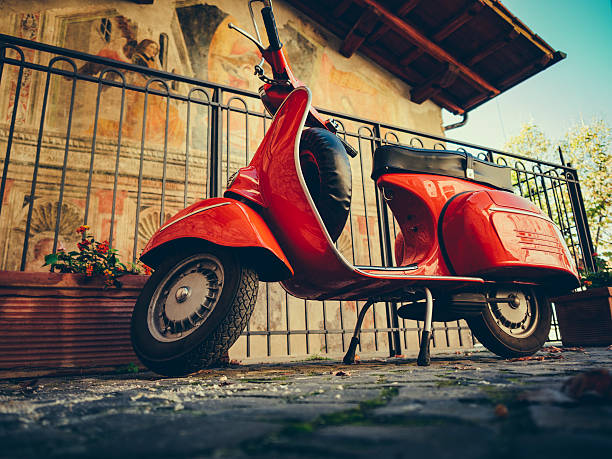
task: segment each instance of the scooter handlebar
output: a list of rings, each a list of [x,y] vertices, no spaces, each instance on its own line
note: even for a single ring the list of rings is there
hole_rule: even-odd
[[[262,16],[263,20],[266,30],[269,42],[269,51],[275,51],[281,49],[282,45],[279,38],[278,31],[276,25],[274,15],[271,6],[265,6],[261,11]]]

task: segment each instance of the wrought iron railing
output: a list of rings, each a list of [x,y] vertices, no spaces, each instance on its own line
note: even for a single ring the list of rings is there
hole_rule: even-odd
[[[27,270],[40,268],[44,253],[77,243],[74,227],[89,223],[98,238],[105,239],[125,257],[135,260],[147,239],[170,215],[201,198],[221,195],[232,172],[248,163],[270,122],[256,93],[0,34],[0,145],[4,151],[0,192],[0,269]],[[340,125],[340,132],[360,153],[353,162],[353,203],[348,223],[338,242],[339,251],[356,264],[391,265],[397,226],[369,175],[372,153],[379,144],[388,143],[462,150],[512,168],[516,192],[534,201],[558,224],[578,265],[592,269],[592,246],[576,170],[568,165],[545,162],[459,141],[322,109],[322,113],[334,118]],[[255,313],[235,348],[246,357],[342,353],[347,347],[359,306],[353,302],[299,300],[287,294],[276,284],[262,284]],[[399,354],[417,349],[421,323],[397,318],[395,303],[375,305],[361,330],[363,352]],[[464,322],[437,324],[433,345],[442,348],[471,345],[472,336]]]

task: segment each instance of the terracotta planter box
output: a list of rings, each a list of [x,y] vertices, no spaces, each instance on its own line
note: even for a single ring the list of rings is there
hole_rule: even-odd
[[[555,304],[559,327],[563,344],[567,346],[603,346],[612,344],[612,287],[604,287],[584,291],[552,299]]]
[[[130,338],[130,319],[134,304],[146,280],[147,276],[127,275],[122,277],[123,288],[103,289],[103,279],[87,277],[79,274],[68,274],[0,271],[0,377],[24,376],[34,374],[49,374],[66,373],[104,367],[115,367],[139,362],[132,349]]]

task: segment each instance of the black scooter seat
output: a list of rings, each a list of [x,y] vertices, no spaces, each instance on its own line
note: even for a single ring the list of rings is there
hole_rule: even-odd
[[[377,148],[374,152],[372,178],[376,181],[381,175],[391,173],[422,173],[440,175],[458,178],[479,183],[491,187],[508,191],[512,191],[511,168],[479,159],[468,153],[456,151],[442,150],[419,149],[405,146],[393,145],[384,145]]]

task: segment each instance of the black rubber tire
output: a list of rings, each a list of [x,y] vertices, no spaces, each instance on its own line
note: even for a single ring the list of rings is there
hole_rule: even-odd
[[[244,266],[231,250],[214,246],[195,246],[190,253],[179,253],[163,261],[145,285],[136,303],[131,319],[131,337],[134,350],[139,359],[149,369],[164,376],[181,376],[193,373],[218,362],[235,342],[245,327],[253,311],[256,302],[258,286],[258,277],[256,272]],[[198,328],[184,338],[170,342],[163,342],[155,338],[149,329],[147,320],[149,307],[158,285],[173,268],[185,260],[199,254],[212,254],[223,264],[224,278],[219,297],[211,313]]]
[[[551,304],[547,296],[543,291],[527,287],[522,287],[523,292],[530,292],[530,296],[535,299],[538,314],[532,333],[520,338],[511,336],[499,326],[490,305],[487,306],[481,315],[465,318],[473,334],[479,342],[492,352],[503,358],[513,358],[529,356],[540,350],[547,340],[550,332],[552,313]]]
[[[352,183],[352,177],[349,159],[344,146],[337,136],[325,129],[319,128],[311,128],[303,131],[300,143],[300,163],[307,187],[320,215],[331,238],[335,242],[342,232],[348,217],[351,203]]]

